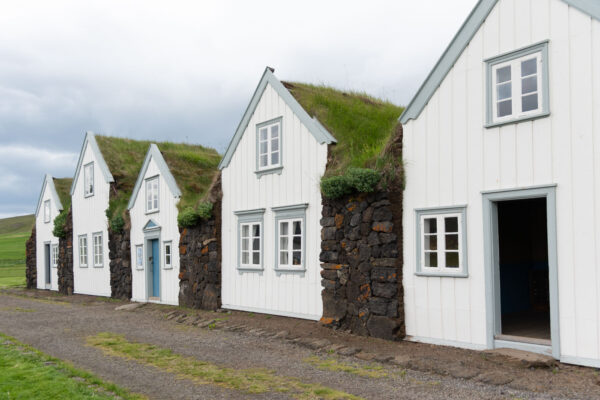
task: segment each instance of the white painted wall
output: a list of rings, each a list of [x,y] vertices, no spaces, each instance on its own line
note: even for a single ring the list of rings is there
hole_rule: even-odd
[[[42,200],[40,204],[40,208],[36,217],[36,258],[37,280],[37,289],[46,289],[46,263],[45,246],[46,242],[50,242],[50,263],[52,263],[52,245],[58,245],[59,239],[53,235],[54,220],[60,212],[56,206],[56,202],[51,193],[49,185],[45,185],[44,191],[42,195]],[[51,281],[50,290],[58,291],[58,278],[57,269],[51,265],[50,271]],[[44,222],[44,202],[50,199],[50,221],[47,223]]]
[[[290,108],[271,86],[267,86],[229,164],[222,172],[223,197],[222,212],[222,300],[224,308],[238,309],[319,320],[322,315],[321,284],[319,255],[320,251],[320,222],[322,205],[319,184],[327,162],[327,145],[319,144]],[[271,207],[301,204],[309,203],[306,213],[306,272],[303,276],[296,273],[284,273],[278,276],[275,271],[275,217]],[[266,208],[263,225],[264,272],[241,272],[237,270],[238,239],[236,211],[250,210],[259,208]],[[264,175],[259,179],[254,172],[256,168],[256,124],[282,116],[283,173]]]
[[[98,161],[89,143],[85,147],[81,171],[75,183],[75,189],[72,198],[73,238],[73,257],[74,293],[107,296],[111,296],[108,239],[108,220],[105,213],[109,203],[110,185],[106,181],[102,172],[98,165]],[[92,233],[103,232],[103,267],[93,267],[93,250]],[[94,178],[95,192],[93,196],[84,198],[84,175],[83,166],[94,161]],[[88,235],[88,267],[80,266],[78,237],[84,234]]]
[[[598,180],[600,173],[600,23],[559,0],[500,0],[417,120],[409,121],[404,128],[404,154],[407,183],[404,200],[404,280],[407,335],[428,339],[454,342],[466,347],[484,348],[486,343],[482,202],[481,191],[549,184],[557,184],[557,222],[560,336],[561,357],[600,360],[600,184]],[[538,42],[549,39],[550,99],[550,118],[485,130],[485,59],[509,51]],[[469,279],[415,277],[415,208],[467,204]]]
[[[176,205],[180,199],[173,196],[153,157],[144,175],[144,180],[159,175],[159,211],[147,214],[145,206],[145,182],[141,187],[135,202],[130,211],[131,226],[130,239],[131,243],[132,287],[132,300],[143,302],[148,301],[147,281],[146,274],[153,269],[148,263],[149,252],[143,229],[147,222],[151,219],[161,227],[159,243],[160,253],[160,303],[178,305],[179,283],[179,242],[180,236],[177,221],[178,210]],[[172,241],[172,269],[165,269],[164,247],[164,241]],[[137,269],[136,250],[136,245],[144,245],[144,264],[143,269]]]

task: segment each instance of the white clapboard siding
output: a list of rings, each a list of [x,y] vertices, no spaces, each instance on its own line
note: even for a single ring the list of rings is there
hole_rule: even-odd
[[[81,170],[74,184],[74,191],[72,197],[73,236],[73,265],[74,293],[107,296],[111,296],[108,238],[108,222],[106,211],[109,205],[109,197],[110,185],[106,181],[89,142],[84,151]],[[92,233],[102,232],[103,238],[103,267],[93,267],[93,248]],[[94,196],[84,198],[84,175],[83,166],[94,161]],[[88,267],[80,267],[79,248],[79,236],[84,234],[88,236]]]
[[[54,220],[60,212],[57,207],[55,199],[51,194],[51,190],[48,184],[45,184],[43,193],[41,197],[40,208],[36,217],[35,226],[36,224],[36,254],[37,286],[38,289],[46,289],[46,262],[45,245],[50,243],[50,262],[52,262],[52,245],[58,245],[59,239],[53,235]],[[58,278],[57,269],[51,265],[50,272],[50,290],[58,291]],[[50,199],[50,222],[44,223],[44,202]]]
[[[131,250],[132,282],[132,300],[145,302],[148,298],[147,283],[147,270],[146,261],[148,257],[148,250],[143,228],[151,218],[161,228],[159,241],[160,265],[160,303],[178,305],[179,285],[179,242],[180,236],[177,221],[178,212],[177,205],[178,199],[171,193],[170,189],[153,158],[152,158],[144,175],[143,179],[159,176],[159,212],[146,214],[145,201],[145,186],[143,182],[133,206],[130,210],[131,228],[130,234]],[[172,268],[165,270],[164,245],[165,241],[171,241],[172,247]],[[138,270],[136,256],[136,245],[142,245],[144,249],[144,268]]]
[[[228,166],[222,170],[223,193],[222,226],[222,297],[223,307],[312,319],[319,319],[322,314],[320,265],[319,260],[321,231],[320,222],[322,205],[319,184],[327,163],[327,145],[319,144],[286,103],[269,84],[266,88]],[[284,273],[278,275],[274,270],[275,262],[275,223],[272,207],[302,204],[309,203],[306,213],[306,274]],[[238,272],[237,267],[237,218],[233,212],[265,208],[263,228],[264,272]],[[281,174],[269,174],[258,178],[255,173],[256,165],[256,124],[283,116],[282,124],[283,168]]]
[[[403,128],[407,183],[404,200],[404,275],[406,326],[407,335],[432,341],[454,343],[465,347],[482,348],[486,347],[486,325],[482,209],[482,191],[557,184],[557,220],[560,338],[561,357],[600,360],[600,180],[600,22],[559,0],[500,0],[417,119],[408,121]],[[549,40],[550,117],[485,130],[485,59],[506,52],[542,41]],[[415,208],[467,205],[467,221],[469,278],[419,277],[415,275]]]

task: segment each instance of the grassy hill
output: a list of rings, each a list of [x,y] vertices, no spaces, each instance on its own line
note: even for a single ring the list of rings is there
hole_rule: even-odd
[[[15,286],[20,286],[25,284],[25,244],[31,233],[31,230],[34,224],[34,215],[26,215],[12,218],[0,219],[0,287]]]

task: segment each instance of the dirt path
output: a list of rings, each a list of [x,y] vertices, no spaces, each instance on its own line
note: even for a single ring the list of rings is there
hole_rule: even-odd
[[[328,346],[335,346],[336,340],[346,340],[344,349],[352,349],[351,343],[363,343],[362,348],[373,349],[373,353],[359,352],[360,358],[371,359],[385,347],[406,349],[405,345],[362,338],[316,329],[321,335],[308,340],[277,331],[286,325],[299,331],[312,322],[239,313],[231,315],[208,313],[152,305],[129,311],[115,311],[115,307],[123,303],[105,301],[83,296],[64,298],[52,295],[50,300],[23,297],[37,293],[36,297],[48,295],[38,292],[0,292],[0,331],[58,358],[72,362],[75,366],[89,370],[103,378],[153,399],[205,399],[288,398],[285,394],[268,392],[257,396],[213,385],[199,385],[190,380],[181,379],[169,372],[133,361],[106,355],[97,348],[86,345],[87,338],[105,332],[125,335],[127,340],[148,343],[170,349],[176,353],[233,369],[267,368],[279,375],[294,377],[305,383],[319,384],[368,399],[501,399],[600,398],[600,388],[597,384],[597,372],[588,369],[572,367],[555,370],[529,370],[495,358],[481,357],[481,353],[445,349],[451,354],[476,355],[471,366],[462,361],[462,372],[453,376],[443,372],[442,359],[432,359],[434,353],[410,359],[406,363],[390,360],[391,356],[380,358],[385,377],[370,378],[342,371],[321,369],[305,361],[311,356],[336,360],[336,365],[356,365],[358,371],[366,371],[373,362],[335,355],[333,350],[323,350]],[[489,364],[490,370],[474,372],[473,366],[482,362]],[[407,344],[420,353],[431,346]],[[437,371],[424,368],[428,361],[439,367]],[[536,379],[531,385],[509,383],[522,381],[524,376],[526,381]],[[564,385],[570,381],[572,373],[572,387]],[[328,345],[323,337],[330,334]]]

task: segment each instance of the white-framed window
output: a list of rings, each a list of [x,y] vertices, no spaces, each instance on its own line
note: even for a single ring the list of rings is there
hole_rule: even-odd
[[[493,126],[530,119],[547,115],[549,111],[548,88],[548,55],[547,42],[487,60],[488,76],[488,116],[487,121],[489,126]]]
[[[94,193],[94,166],[93,162],[89,163],[84,166],[84,195],[85,197],[92,196]]]
[[[282,132],[282,118],[276,118],[278,119],[266,122],[257,125],[257,164],[258,170],[273,169],[281,166],[282,156],[281,146]]]
[[[263,222],[265,209],[255,209],[257,210],[240,211],[234,212],[238,220],[238,269],[243,270],[263,270],[263,236],[264,238]]]
[[[418,232],[417,249],[417,274],[439,276],[456,276],[463,277],[467,275],[466,244],[466,217],[465,208],[449,208],[447,209],[417,210],[417,226]]]
[[[143,269],[144,265],[143,264],[143,245],[136,245],[136,269],[140,270]]]
[[[305,222],[307,204],[300,204],[290,206],[274,207],[275,220],[276,252],[275,269],[279,271],[305,271],[305,245],[306,241]]]
[[[164,242],[164,269],[171,269],[172,267],[172,243],[173,242],[169,241],[168,242]]]
[[[93,251],[94,263],[94,267],[103,267],[103,236],[101,232],[92,234],[93,240]]]
[[[58,264],[58,244],[53,244],[52,247],[52,266],[55,268],[57,268]]]
[[[43,204],[44,219],[44,223],[49,223],[51,219],[50,200],[45,200]]]
[[[80,267],[87,267],[88,265],[88,245],[87,241],[88,241],[87,235],[81,235],[78,237],[79,245],[79,261]]]
[[[151,178],[147,179],[145,184],[146,186],[146,212],[154,212],[159,210],[159,177],[158,176]]]

